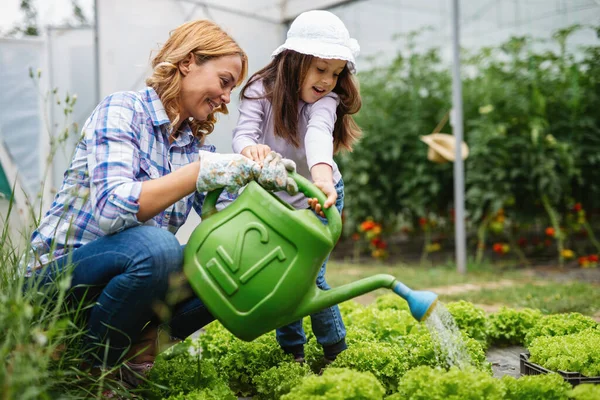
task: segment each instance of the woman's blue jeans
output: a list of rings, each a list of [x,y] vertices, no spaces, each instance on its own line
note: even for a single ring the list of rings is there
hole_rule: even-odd
[[[347,348],[345,341],[346,333],[345,326],[342,319],[338,304],[310,315],[312,328],[314,334],[318,343],[323,347],[326,358],[334,359],[337,354]],[[284,350],[297,356],[304,356],[303,347],[307,340],[302,324],[302,320],[299,320],[276,330],[276,337],[279,344]],[[330,287],[325,280],[326,265],[329,258],[328,256],[321,267],[316,280],[317,287],[323,290],[329,290]],[[335,186],[338,195],[335,206],[341,214],[344,203],[344,184],[342,178]],[[323,223],[327,225],[327,219],[319,217]]]
[[[215,319],[186,283],[187,288],[178,288],[179,293],[189,287],[189,296],[175,304],[166,304],[170,279],[182,272],[183,262],[183,248],[173,234],[163,229],[147,226],[137,226],[113,235],[101,237],[73,251],[67,256],[62,257],[43,270],[42,282],[52,281],[67,265],[73,265],[71,286],[76,300],[81,300],[85,294],[86,299],[94,301],[87,318],[88,346],[103,345],[96,350],[96,359],[92,362],[104,362],[108,365],[113,365],[120,361],[130,345],[136,341],[144,327],[151,321],[157,321],[155,310],[166,305],[171,311],[170,321],[164,321],[170,327],[170,336],[183,339]],[[105,346],[109,348],[106,356],[104,356]]]

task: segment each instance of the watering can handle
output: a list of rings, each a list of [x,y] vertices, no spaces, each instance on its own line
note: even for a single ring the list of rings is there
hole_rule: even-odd
[[[311,198],[317,198],[322,207],[327,198],[322,191],[307,179],[294,172],[288,172],[288,176],[294,179],[298,186],[300,192]],[[331,206],[330,208],[323,210],[328,222],[328,227],[330,231],[333,242],[337,242],[341,234],[342,228],[342,223],[340,214],[335,206]],[[202,209],[202,219],[206,219],[217,212],[216,205],[218,199],[224,188],[221,188],[207,193]]]

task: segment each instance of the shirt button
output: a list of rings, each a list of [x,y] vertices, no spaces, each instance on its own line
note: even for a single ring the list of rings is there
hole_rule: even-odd
[[[115,198],[115,196],[114,195],[110,195],[109,198],[109,200],[114,200]]]

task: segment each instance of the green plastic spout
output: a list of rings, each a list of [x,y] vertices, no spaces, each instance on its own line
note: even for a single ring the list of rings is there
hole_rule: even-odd
[[[294,314],[293,320],[296,320],[324,309],[380,288],[387,288],[392,290],[403,298],[408,302],[412,316],[419,321],[424,320],[429,314],[433,308],[437,300],[437,294],[425,291],[416,291],[412,290],[402,283],[397,280],[394,276],[387,274],[379,274],[326,291],[314,287],[311,291],[305,298]]]
[[[294,313],[294,320],[313,314],[321,310],[332,306],[380,288],[387,288],[392,289],[396,278],[388,274],[377,274],[345,285],[327,290],[321,290],[314,285]]]

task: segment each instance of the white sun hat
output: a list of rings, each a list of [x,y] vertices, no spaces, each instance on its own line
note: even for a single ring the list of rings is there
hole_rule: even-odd
[[[432,134],[421,136],[420,139],[429,146],[428,153],[428,159],[433,162],[438,163],[444,163],[450,161],[455,161],[456,150],[456,139],[453,135],[441,133],[432,133]],[[467,158],[469,153],[468,145],[463,141],[461,144],[461,151],[460,153],[463,160]]]
[[[321,10],[312,10],[300,14],[293,22],[287,34],[287,38],[284,44],[280,46],[272,53],[272,58],[285,50],[292,50],[301,53],[325,59],[338,59],[347,61],[348,70],[352,73],[356,73],[356,59],[361,48],[355,39],[351,38],[347,29],[342,21],[337,16],[330,12]]]

